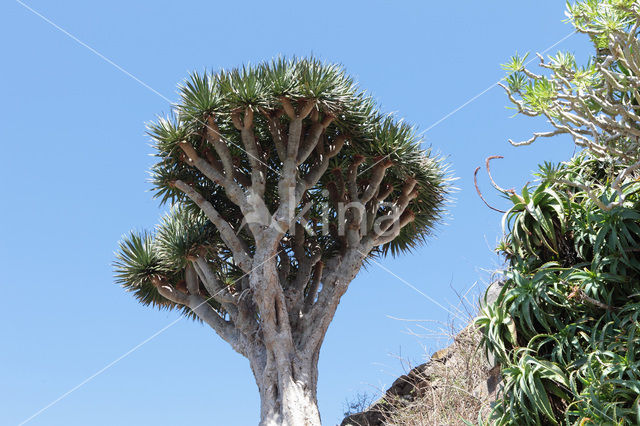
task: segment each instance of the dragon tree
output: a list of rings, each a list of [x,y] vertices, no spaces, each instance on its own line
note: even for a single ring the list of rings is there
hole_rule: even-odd
[[[171,208],[153,232],[133,232],[122,239],[115,264],[116,281],[145,305],[176,310],[209,326],[237,352],[248,358],[261,398],[261,425],[320,425],[317,403],[317,366],[321,345],[343,294],[368,258],[405,252],[425,241],[442,217],[450,187],[447,168],[440,157],[420,147],[422,142],[407,123],[379,112],[373,99],[358,87],[341,67],[311,59],[279,59],[266,64],[216,72],[193,73],[179,88],[180,98],[170,114],[148,125],[157,160],[151,171],[154,195]]]

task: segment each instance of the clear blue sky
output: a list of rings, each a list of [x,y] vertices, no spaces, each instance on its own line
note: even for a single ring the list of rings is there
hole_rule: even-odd
[[[13,425],[21,422],[176,319],[177,314],[143,307],[113,282],[111,264],[119,237],[132,228],[152,228],[162,212],[148,191],[147,170],[153,161],[143,123],[170,109],[166,101],[14,1],[0,4],[0,37],[2,41],[0,132],[4,161],[0,169],[3,193],[0,214],[0,339],[0,425]],[[282,55],[313,55],[340,63],[377,97],[385,110],[396,112],[423,131],[503,76],[499,65],[516,51],[542,50],[571,32],[563,22],[564,2],[545,0],[477,2],[341,1],[310,2],[114,1],[103,2],[26,0],[27,4],[168,98],[176,100],[175,87],[192,69],[230,67]],[[183,319],[29,422],[33,425],[253,425],[258,421],[258,394],[247,362],[204,326]],[[522,186],[541,160],[566,160],[574,150],[570,140],[543,141],[532,147],[512,148],[507,138],[528,138],[531,131],[545,127],[543,122],[511,116],[504,93],[495,88],[425,133],[426,144],[448,156],[460,187],[451,215],[427,246],[401,258],[383,260],[384,266],[445,306],[456,302],[455,290],[463,292],[477,281],[482,288],[500,260],[491,252],[500,234],[500,215],[485,208],[473,189],[472,171],[489,155],[502,154],[507,158],[494,164],[494,174],[503,186]],[[358,393],[385,388],[404,370],[397,355],[418,364],[445,342],[434,338],[419,338],[406,332],[413,325],[390,317],[447,321],[448,313],[378,266],[372,265],[355,279],[343,300],[326,339],[320,358],[319,403],[325,425],[340,422],[344,401]],[[559,47],[585,55],[587,43],[582,36],[573,36]],[[494,204],[502,204],[483,175],[480,184]]]

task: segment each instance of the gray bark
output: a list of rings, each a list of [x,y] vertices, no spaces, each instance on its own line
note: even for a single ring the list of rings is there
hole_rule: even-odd
[[[336,236],[343,244],[338,253],[327,259],[317,246],[306,241],[302,225],[295,223],[295,213],[305,193],[315,186],[328,167],[330,159],[339,153],[348,136],[340,135],[325,144],[323,134],[333,119],[332,115],[320,118],[313,102],[303,103],[297,112],[288,100],[282,99],[282,107],[289,120],[288,135],[283,129],[276,112],[260,111],[268,122],[282,165],[277,188],[280,200],[269,224],[247,223],[255,247],[251,253],[238,233],[206,199],[187,183],[177,180],[172,184],[198,205],[220,233],[221,237],[245,275],[232,286],[223,283],[216,275],[215,268],[203,257],[191,257],[186,276],[187,291],[159,278],[155,284],[162,296],[188,308],[213,329],[238,352],[249,360],[261,397],[261,425],[312,426],[321,425],[317,404],[317,366],[321,345],[342,296],[372,249],[395,238],[412,217],[403,213],[416,194],[412,179],[406,182],[399,197],[393,201],[394,212],[385,214],[386,224],[382,229],[373,226],[373,219],[364,217],[366,212],[378,213],[378,205],[390,195],[391,189],[381,184],[390,162],[376,163],[370,182],[361,192],[357,183],[359,159],[348,170],[346,185],[335,189],[331,198],[335,203],[362,204],[361,209],[351,209],[345,217],[346,237]],[[265,190],[265,168],[260,159],[261,153],[253,132],[254,112],[248,107],[242,116],[240,112],[233,113],[233,123],[238,129],[251,166],[250,186],[246,187],[247,177],[235,168],[226,145],[219,136],[214,118],[208,119],[207,136],[219,158],[202,158],[187,141],[180,144],[189,164],[213,182],[223,187],[230,201],[237,205],[245,217],[258,207],[249,196],[261,198]],[[305,137],[303,133],[303,120],[310,115],[312,123]],[[303,176],[299,166],[314,154]],[[291,262],[297,266],[296,277],[290,277]],[[205,289],[208,294],[201,294],[201,288]],[[293,255],[286,252],[291,247]]]
[[[251,362],[252,366],[260,362],[260,367],[253,369],[261,400],[260,426],[280,425],[304,425],[315,426],[321,424],[319,412],[317,406],[317,365],[311,360],[303,360],[296,353],[286,354],[267,353]],[[285,363],[290,364],[291,368],[284,369],[277,366]],[[283,360],[277,359],[283,355],[287,357]]]

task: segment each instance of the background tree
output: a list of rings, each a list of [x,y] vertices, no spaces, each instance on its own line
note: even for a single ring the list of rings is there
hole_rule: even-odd
[[[530,139],[518,142],[510,141],[515,146],[529,145],[541,137],[551,137],[562,134],[569,134],[579,147],[586,148],[593,157],[605,160],[611,159],[627,166],[613,183],[619,197],[623,196],[620,186],[621,182],[640,166],[640,45],[638,38],[640,27],[640,3],[635,0],[587,0],[568,5],[567,16],[577,32],[588,35],[594,45],[595,53],[584,66],[578,65],[574,55],[568,52],[561,52],[547,59],[539,55],[539,66],[548,73],[537,74],[524,66],[526,57],[515,55],[503,68],[507,70],[506,85],[501,85],[520,114],[531,117],[544,116],[554,129],[546,132],[535,132]],[[604,208],[611,209],[615,204],[615,203]],[[588,193],[595,200],[594,194]]]
[[[261,395],[261,424],[320,425],[316,399],[317,365],[321,344],[341,298],[367,258],[406,251],[425,240],[441,216],[449,188],[447,170],[441,159],[420,148],[421,141],[409,125],[379,113],[373,100],[360,90],[340,67],[311,60],[280,60],[256,66],[215,73],[194,73],[180,88],[181,99],[169,116],[149,125],[159,162],[151,169],[155,195],[173,207],[153,233],[132,233],[121,242],[115,265],[116,279],[145,305],[182,310],[183,314],[205,322],[237,351],[248,359]]]

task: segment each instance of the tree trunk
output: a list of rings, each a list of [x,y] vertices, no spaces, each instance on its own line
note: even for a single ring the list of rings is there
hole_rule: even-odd
[[[302,360],[295,354],[286,354],[276,349],[276,352],[264,351],[258,359],[251,360],[252,367],[260,395],[261,403],[260,426],[321,426],[319,411],[317,405],[317,356],[312,360]]]
[[[275,211],[264,201],[267,175],[261,149],[255,131],[262,132],[262,125],[255,127],[253,106],[232,110],[231,120],[238,131],[250,164],[250,176],[246,176],[245,165],[237,167],[213,115],[208,115],[205,136],[218,155],[204,158],[188,140],[177,143],[185,156],[184,163],[199,170],[193,179],[207,180],[223,189],[229,202],[237,207],[229,210],[231,221],[227,220],[227,211],[218,211],[206,195],[199,192],[199,186],[178,179],[170,182],[170,187],[177,189],[198,206],[218,231],[221,242],[232,254],[221,253],[223,262],[231,262],[244,274],[231,285],[217,271],[217,265],[203,245],[187,257],[195,266],[184,273],[188,291],[177,289],[167,277],[157,278],[155,286],[163,297],[179,305],[186,306],[210,326],[237,351],[249,359],[261,397],[261,425],[320,426],[320,417],[317,406],[317,366],[320,347],[342,296],[372,249],[385,244],[398,236],[402,227],[413,221],[414,215],[407,206],[419,195],[414,178],[407,178],[401,188],[383,182],[386,170],[395,163],[383,157],[365,170],[372,169],[363,190],[357,167],[365,161],[365,156],[354,154],[347,171],[339,167],[332,171],[335,186],[327,185],[329,201],[338,217],[329,224],[330,209],[322,207],[323,224],[309,225],[309,211],[313,198],[308,195],[325,186],[321,181],[331,161],[352,138],[338,129],[325,132],[336,116],[312,100],[291,100],[285,96],[279,99],[282,109],[270,111],[259,110],[267,121],[281,165],[277,171],[277,184],[270,176],[269,199],[277,188],[277,207]],[[237,212],[242,214],[243,220],[238,224]],[[201,292],[199,279],[207,291]],[[282,118],[289,120],[288,131]],[[317,155],[308,160],[315,150]],[[327,247],[325,237],[331,241]]]

